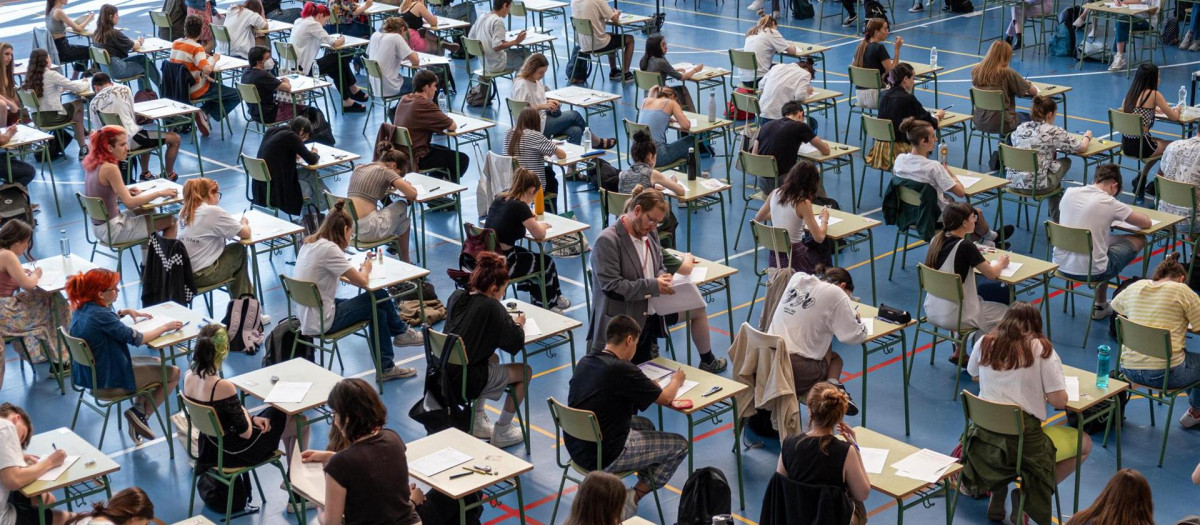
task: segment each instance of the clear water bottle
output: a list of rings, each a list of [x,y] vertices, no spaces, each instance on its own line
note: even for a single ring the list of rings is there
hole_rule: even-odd
[[[938,153],[938,159],[939,163],[944,164],[948,163],[948,147],[947,143],[943,142],[939,144]]]
[[[60,247],[61,253],[65,260],[67,258],[71,255],[69,240],[67,235],[67,231],[65,229],[60,231]]]
[[[437,98],[437,102],[440,110],[444,113],[449,113],[450,111],[445,91],[439,91]]]
[[[582,136],[581,142],[582,146],[586,149],[592,148],[592,135],[590,131],[590,127],[585,127]]]
[[[1110,362],[1111,348],[1107,345],[1100,345],[1098,348],[1098,354],[1096,374],[1096,387],[1102,389],[1106,389],[1108,385],[1110,370]]]
[[[695,154],[695,148],[689,146],[688,150],[687,169],[687,177],[689,181],[693,181],[698,178],[699,172],[698,160]]]
[[[717,111],[717,107],[715,97],[715,93],[710,93],[707,111],[707,119],[711,122],[716,120]]]
[[[711,521],[711,525],[733,525],[734,522],[732,516],[729,514],[720,514],[712,516]]]
[[[931,47],[930,54],[930,66],[936,68],[938,63],[938,51],[935,45],[934,47]]]
[[[1187,90],[1186,86],[1181,85],[1178,94],[1178,106],[1181,107],[1186,105],[1187,95]]]

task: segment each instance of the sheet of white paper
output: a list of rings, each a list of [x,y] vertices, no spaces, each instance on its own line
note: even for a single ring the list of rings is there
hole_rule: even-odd
[[[439,473],[472,460],[474,458],[451,447],[447,447],[421,458],[409,462],[409,470],[425,476],[433,476]]]
[[[944,471],[957,461],[955,458],[927,449],[922,449],[891,465],[897,470],[897,475],[932,483],[937,482]]]
[[[677,284],[673,284],[674,294],[665,294],[650,298],[649,302],[655,313],[662,315],[666,315],[705,307],[705,302],[698,289],[689,279],[685,282],[680,282],[677,276],[676,280]]]
[[[64,288],[66,277],[64,273],[60,271],[42,269],[43,273],[38,282],[38,286],[45,290],[50,290]]]
[[[690,276],[691,282],[704,282],[707,276],[708,268],[699,266],[694,266],[691,272]]]
[[[537,324],[536,320],[530,317],[526,317],[524,328],[524,332],[527,337],[536,336],[543,334],[541,327]]]
[[[1023,266],[1023,263],[1015,262],[1010,261],[1007,267],[1002,270],[1000,275],[1003,277],[1010,277],[1014,276],[1019,269]],[[994,260],[992,263],[993,265],[997,264]]]
[[[871,474],[878,474],[882,473],[884,468],[889,451],[886,449],[880,449],[864,447],[860,447],[859,452],[864,464],[866,471]]]
[[[832,215],[829,219],[828,226],[836,225],[837,224],[843,221],[843,219],[838,217],[834,217]],[[821,220],[819,216],[817,219],[820,224]]]
[[[138,322],[134,323],[131,316],[122,317],[120,322],[142,333],[148,332],[176,319],[163,315],[156,315],[149,319],[144,319]]]
[[[811,154],[819,152],[816,147],[809,143],[804,143],[799,146],[798,153],[800,155],[806,155]]]
[[[874,335],[874,324],[875,318],[861,318],[861,322],[866,326],[868,335]]]
[[[1068,401],[1079,401],[1080,397],[1079,386],[1079,378],[1076,376],[1065,376],[1065,387],[1068,397]]]
[[[263,401],[267,403],[298,403],[302,401],[313,384],[310,382],[277,381]]]
[[[661,191],[665,194],[673,196],[677,196],[679,195],[672,190],[664,187]]]
[[[60,466],[52,469],[37,478],[40,481],[54,481],[59,477],[81,457],[77,455],[68,455]]]
[[[679,399],[686,393],[698,385],[698,381],[687,380],[685,379],[678,389],[675,399]],[[660,387],[665,385],[665,380],[659,383]]]
[[[1112,227],[1117,228],[1136,231],[1142,229],[1125,221],[1115,221],[1112,223]],[[1152,227],[1156,226],[1161,223],[1161,221],[1152,219]]]
[[[324,505],[325,485],[324,464],[318,462],[304,463],[301,459],[301,452],[298,440],[294,445],[290,463],[289,474],[290,482],[293,488],[302,493],[309,499],[318,504]]]
[[[637,366],[639,370],[650,379],[656,382],[673,373],[675,371],[653,362],[645,362]]]
[[[701,185],[711,190],[719,190],[724,188],[728,185],[721,180],[708,178],[709,179],[702,179],[700,182]]]
[[[969,188],[983,179],[977,177],[970,176],[964,175],[958,175],[957,177],[964,187],[965,188]]]

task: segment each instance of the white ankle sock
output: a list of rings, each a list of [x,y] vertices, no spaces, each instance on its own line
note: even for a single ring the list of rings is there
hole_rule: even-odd
[[[514,419],[515,413],[505,410],[501,412],[501,413],[496,423],[496,427],[510,425]]]

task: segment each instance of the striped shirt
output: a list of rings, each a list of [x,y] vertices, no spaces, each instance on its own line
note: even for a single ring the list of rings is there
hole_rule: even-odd
[[[1170,366],[1174,367],[1184,363],[1185,341],[1189,324],[1200,328],[1200,297],[1185,284],[1172,281],[1159,283],[1146,279],[1131,285],[1110,302],[1114,310],[1137,323],[1156,328],[1170,330],[1172,351]],[[1121,368],[1144,370],[1162,369],[1165,364],[1163,359],[1149,357],[1123,347],[1121,355]]]
[[[556,148],[554,142],[537,131],[525,130],[521,135],[520,142],[517,146],[517,156],[519,166],[534,172],[538,176],[540,181],[545,185],[545,162],[544,157],[555,154]],[[510,142],[513,132],[511,128],[506,134],[504,148],[506,155],[510,150]]]
[[[205,67],[210,66],[209,57],[202,46],[192,39],[180,39],[173,42],[169,60],[173,63],[183,64],[192,76],[195,82],[189,90],[189,96],[191,100],[196,100],[204,96],[208,91],[209,83],[202,70]]]
[[[379,163],[369,163],[355,168],[349,182],[348,197],[363,199],[372,202],[380,202],[391,189],[393,182],[401,176]]]

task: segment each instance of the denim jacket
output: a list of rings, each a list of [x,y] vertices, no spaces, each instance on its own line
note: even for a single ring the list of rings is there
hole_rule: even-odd
[[[96,367],[96,378],[100,385],[92,385],[92,369],[76,363],[72,368],[72,383],[79,387],[104,389],[118,388],[130,391],[136,390],[129,345],[141,345],[143,341],[142,334],[121,323],[114,310],[94,302],[87,302],[74,312],[69,329],[70,334],[86,341],[93,354]]]

